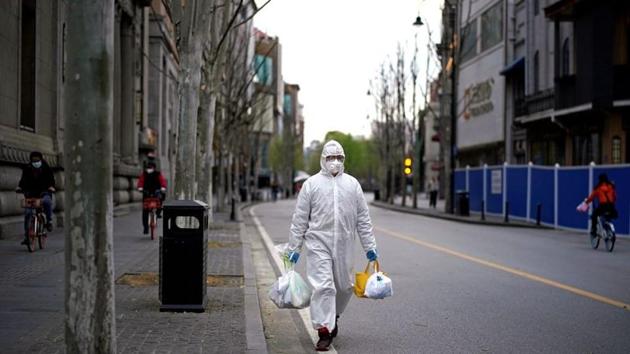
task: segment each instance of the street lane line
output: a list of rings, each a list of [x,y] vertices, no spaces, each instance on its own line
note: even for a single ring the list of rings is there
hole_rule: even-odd
[[[274,244],[264,227],[255,214],[256,205],[249,209],[249,212],[260,234],[269,254],[270,254],[277,268],[282,271],[284,268],[283,263],[275,249]],[[319,339],[317,334],[313,329],[311,331],[312,325],[309,308],[297,310],[314,345],[315,345]],[[335,354],[337,353],[333,346],[331,344],[329,352]]]
[[[564,290],[572,293],[581,296],[629,311],[630,311],[630,304],[616,300],[591,292],[584,290],[523,271],[496,263],[472,256],[424,241],[419,240],[403,234],[380,227],[373,226],[375,229],[394,237],[404,240],[444,253],[482,265],[499,270],[550,286]]]

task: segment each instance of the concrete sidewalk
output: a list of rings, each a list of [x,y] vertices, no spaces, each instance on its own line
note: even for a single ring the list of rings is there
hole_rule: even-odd
[[[177,313],[159,312],[158,286],[155,282],[122,284],[123,274],[145,274],[154,279],[159,270],[159,240],[151,241],[147,235],[143,236],[139,212],[132,212],[114,219],[114,238],[115,288],[117,351],[121,353],[218,353],[267,352],[257,296],[251,296],[256,284],[251,258],[249,241],[244,242],[243,223],[228,221],[229,214],[216,214],[209,233],[208,266],[209,284],[207,290],[208,304],[205,313]],[[0,240],[0,344],[1,351],[8,353],[23,352],[64,353],[64,237],[60,230],[50,234],[47,248],[31,254],[16,240]]]
[[[504,218],[492,215],[485,215],[485,220],[481,220],[481,215],[477,213],[473,213],[469,216],[462,216],[450,214],[444,212],[444,200],[438,201],[437,208],[429,208],[427,198],[419,198],[418,203],[418,208],[415,209],[410,206],[412,202],[410,197],[408,197],[407,206],[402,206],[400,197],[394,198],[394,204],[390,204],[382,201],[377,201],[373,200],[370,204],[374,206],[395,211],[424,216],[465,223],[495,226],[530,228],[549,228],[543,225],[538,226],[534,223],[530,223],[523,221],[511,219],[506,223]]]

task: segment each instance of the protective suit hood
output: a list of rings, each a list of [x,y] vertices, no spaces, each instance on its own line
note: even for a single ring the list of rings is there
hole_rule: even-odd
[[[340,143],[334,140],[330,140],[324,144],[324,145],[320,159],[320,165],[322,173],[331,176],[333,175],[327,170],[326,165],[326,157],[333,155],[342,155],[345,159],[345,154],[343,148]],[[338,173],[337,176],[343,174],[344,170],[344,165],[342,164]]]

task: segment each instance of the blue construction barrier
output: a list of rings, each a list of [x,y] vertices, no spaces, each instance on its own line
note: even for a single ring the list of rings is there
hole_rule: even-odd
[[[527,176],[528,174],[526,166],[509,166],[506,171],[507,195],[506,199],[509,204],[509,215],[520,218],[527,218],[527,187]]]
[[[481,210],[481,205],[483,198],[483,169],[471,169],[468,171],[469,177],[468,179],[469,181],[470,205],[469,206],[470,210],[480,212]]]
[[[509,206],[509,216],[536,223],[539,211],[541,223],[560,228],[583,230],[588,228],[589,214],[576,212],[576,206],[586,198],[596,184],[600,173],[606,173],[611,181],[615,182],[617,195],[617,206],[619,217],[614,222],[618,235],[630,235],[630,165],[583,166],[575,167],[560,167],[525,165],[508,166],[487,166],[479,168],[458,169],[455,174],[455,190],[467,190],[470,194],[470,211],[481,212],[482,202],[485,203],[485,211],[490,214],[500,214],[504,213],[505,201]]]
[[[490,167],[485,170],[486,176],[485,180],[486,182],[486,212],[496,214],[503,214],[503,167]]]

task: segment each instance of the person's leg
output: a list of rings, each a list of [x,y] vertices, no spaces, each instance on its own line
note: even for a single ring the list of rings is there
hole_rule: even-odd
[[[595,235],[596,233],[597,228],[598,218],[602,211],[600,206],[599,206],[593,210],[591,217],[591,229],[590,231],[591,235]]]
[[[45,194],[42,198],[42,201],[43,207],[46,217],[47,229],[48,227],[49,229],[52,224],[52,198],[49,194]]]
[[[31,209],[24,209],[24,237],[22,242],[20,243],[26,245],[28,242],[28,234],[29,224],[32,212]]]
[[[324,327],[331,331],[334,327],[336,312],[336,296],[337,292],[333,280],[333,274],[332,261],[329,255],[323,250],[309,250],[307,252],[307,278],[313,290],[310,307],[311,317],[313,328],[317,330]]]
[[[148,233],[148,211],[147,209],[143,209],[142,213],[142,217],[143,233],[146,234]]]

